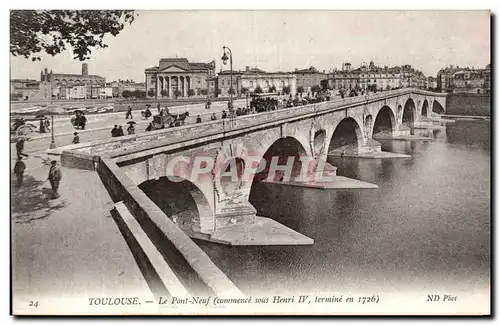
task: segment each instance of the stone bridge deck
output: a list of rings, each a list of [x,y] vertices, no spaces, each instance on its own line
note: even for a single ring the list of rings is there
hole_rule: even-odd
[[[197,124],[159,130],[145,134],[124,136],[119,138],[114,138],[107,141],[98,141],[72,146],[71,151],[90,156],[104,156],[117,158],[117,163],[143,156],[153,155],[160,151],[165,151],[181,149],[193,145],[199,145],[204,142],[239,136],[252,131],[261,130],[275,126],[307,119],[315,116],[327,114],[336,111],[342,111],[376,102],[385,101],[405,95],[416,94],[432,97],[445,97],[446,94],[435,93],[416,89],[404,89],[384,92],[376,94],[334,100],[318,103],[237,117],[232,119],[225,119]]]
[[[207,155],[222,164],[239,159],[248,165],[247,157],[263,157],[276,146],[291,147],[295,156],[312,158],[315,167],[327,156],[329,146],[335,136],[335,131],[345,121],[350,122],[357,150],[371,150],[371,146],[377,147],[377,143],[372,139],[373,127],[379,115],[383,115],[393,133],[404,131],[405,113],[410,115],[410,126],[414,126],[420,116],[426,116],[434,103],[445,100],[446,95],[413,89],[402,89],[371,95],[336,100],[221,120],[154,131],[144,134],[133,135],[71,146],[62,152],[61,160],[64,166],[95,170],[115,203],[129,211],[153,243],[160,233],[184,258],[186,263],[199,277],[206,287],[218,294],[227,293],[237,296],[241,294],[231,282],[188,237],[192,237],[232,245],[312,244],[313,240],[268,218],[256,216],[256,210],[248,201],[254,177],[229,184],[223,182],[221,174],[211,170],[200,178],[193,180],[187,177],[190,167],[177,174],[171,175],[166,165],[180,155],[195,156],[202,154]],[[138,186],[147,182],[163,182],[166,176],[180,176],[189,183],[185,188],[196,206],[196,213],[183,215],[177,214],[179,220],[168,215]],[[290,153],[279,153],[290,158]],[[286,145],[281,140],[289,141]]]
[[[221,120],[159,130],[142,134],[119,137],[104,141],[76,145],[62,153],[62,162],[67,166],[99,171],[99,162],[107,158],[137,187],[146,182],[164,181],[164,177],[177,176],[189,182],[189,194],[194,198],[199,215],[190,216],[181,221],[185,231],[193,237],[216,241],[217,235],[229,233],[223,228],[256,224],[256,210],[248,201],[254,178],[231,180],[231,185],[223,181],[224,164],[240,162],[245,170],[255,162],[266,161],[266,169],[271,163],[271,158],[265,154],[282,158],[300,158],[300,162],[292,163],[296,173],[298,167],[306,173],[308,185],[314,188],[325,167],[331,167],[329,175],[336,176],[336,168],[325,162],[331,144],[351,156],[381,153],[380,144],[372,139],[375,125],[387,123],[390,133],[399,136],[406,133],[431,111],[431,107],[440,101],[444,104],[446,95],[415,89],[402,89],[375,94],[341,99]],[[194,158],[210,159],[214,166],[207,169],[203,175],[192,178],[197,167]],[[297,173],[289,180],[282,174],[269,173],[266,181],[281,181],[285,178],[289,186],[297,182]],[[169,168],[187,155],[189,162],[174,170]],[[335,131],[349,127],[348,134],[338,135]],[[345,137],[350,137],[353,143],[337,143]],[[339,188],[320,184],[324,188]],[[294,153],[283,153],[290,148]],[[313,159],[305,162],[302,158]]]

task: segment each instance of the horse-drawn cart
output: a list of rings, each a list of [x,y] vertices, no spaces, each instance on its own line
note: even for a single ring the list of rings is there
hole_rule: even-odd
[[[178,114],[177,115],[173,115],[169,113],[164,114],[160,114],[153,116],[153,119],[152,126],[154,130],[161,129],[168,127],[174,127],[184,125],[185,120],[189,115],[188,111],[184,113]]]
[[[23,137],[28,139],[32,137],[37,128],[35,124],[29,123],[23,118],[16,118],[11,124],[10,132],[11,134],[11,141],[15,141],[19,138]]]

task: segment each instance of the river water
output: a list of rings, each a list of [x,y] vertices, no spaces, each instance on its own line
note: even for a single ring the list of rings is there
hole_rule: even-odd
[[[319,190],[261,184],[253,185],[250,201],[258,210],[258,215],[269,217],[313,239],[315,244],[306,246],[262,246],[232,247],[199,241],[195,241],[243,292],[249,295],[266,293],[275,294],[289,294],[334,291],[364,291],[391,292],[442,289],[466,290],[489,289],[490,259],[490,121],[459,121],[434,132],[435,139],[430,141],[416,140],[409,141],[381,140],[383,150],[409,154],[411,159],[366,159],[336,158],[328,161],[338,168],[337,174],[376,184],[379,189],[349,190]]]

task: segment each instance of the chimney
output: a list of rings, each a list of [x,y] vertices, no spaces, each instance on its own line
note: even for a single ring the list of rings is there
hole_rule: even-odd
[[[295,72],[299,71],[298,70],[298,68],[295,68]]]
[[[82,76],[87,77],[88,77],[88,64],[86,63],[82,63]]]
[[[247,73],[250,69],[250,67],[249,66],[245,66],[245,70]]]

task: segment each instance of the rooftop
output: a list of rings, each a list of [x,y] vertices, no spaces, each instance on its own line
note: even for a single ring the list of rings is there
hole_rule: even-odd
[[[35,82],[33,83],[40,82],[34,79],[11,79],[10,82],[27,83],[28,83]]]

